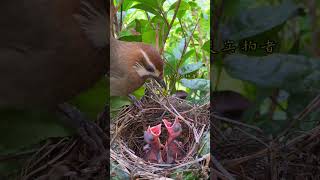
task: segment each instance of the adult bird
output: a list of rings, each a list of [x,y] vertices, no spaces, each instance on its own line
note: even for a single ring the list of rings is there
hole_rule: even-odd
[[[108,28],[110,27],[110,19],[106,0],[71,0],[67,1],[53,0],[49,1],[37,0],[22,1],[12,0],[3,0],[0,4],[0,79],[1,83],[0,94],[0,107],[29,108],[35,108],[39,107],[61,112],[68,117],[69,123],[78,129],[84,140],[94,149],[103,149],[103,132],[93,123],[86,120],[78,110],[66,103],[80,93],[87,90],[107,74],[115,75],[123,73],[124,66],[130,68],[132,64],[136,67],[136,74],[124,75],[137,81],[126,81],[119,77],[114,83],[113,78],[122,76],[110,76],[111,83],[115,85],[111,87],[111,95],[118,93],[117,88],[123,90],[128,89],[128,93],[142,83],[142,79],[149,77],[161,76],[161,66],[156,63],[148,63],[160,58],[153,58],[154,54],[150,47],[139,43],[135,46],[130,43],[122,42],[109,38]],[[122,83],[129,83],[134,84],[134,88],[125,88],[129,85]],[[110,48],[110,57],[106,51]],[[109,63],[112,70],[108,72]],[[155,73],[147,73],[153,70]]]
[[[107,50],[110,46],[107,32],[108,22],[104,21],[109,13],[107,11],[107,4],[105,0],[70,0],[66,1],[56,0],[30,0],[26,1],[10,0],[2,0],[0,3],[0,79],[1,83],[0,94],[0,108],[44,108],[54,112],[59,111],[68,117],[68,122],[81,131],[82,136],[95,150],[104,148],[103,141],[103,133],[94,123],[87,121],[81,113],[73,107],[68,104],[64,103],[70,100],[78,94],[89,89],[99,80],[103,78],[107,71]],[[93,12],[98,12],[99,16],[93,16]]]
[[[109,74],[110,80],[110,96],[129,96],[132,100],[136,99],[130,94],[142,86],[147,79],[154,79],[164,88],[166,88],[166,85],[163,79],[163,72],[164,62],[161,57],[158,51],[153,47],[151,45],[140,42],[127,42],[118,40],[110,33],[110,70]],[[110,18],[112,23],[115,12],[112,12]],[[111,3],[112,10],[115,11],[113,3]],[[111,28],[110,32],[113,32]],[[113,28],[112,24],[110,27]]]

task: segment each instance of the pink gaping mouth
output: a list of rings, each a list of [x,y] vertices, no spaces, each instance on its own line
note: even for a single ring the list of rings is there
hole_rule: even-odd
[[[161,124],[159,124],[150,128],[151,133],[155,135],[156,136],[160,136],[161,132]]]
[[[163,121],[166,127],[167,128],[171,128],[172,127],[172,123],[165,119],[161,120]]]

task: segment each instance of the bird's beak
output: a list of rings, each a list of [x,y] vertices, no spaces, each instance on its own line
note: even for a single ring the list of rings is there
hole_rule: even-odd
[[[161,86],[162,87],[165,89],[167,88],[166,84],[163,78],[159,77],[156,77],[154,78]]]
[[[151,133],[156,136],[159,137],[161,133],[161,126],[162,124],[161,123],[157,125],[150,128]]]
[[[172,133],[172,123],[165,119],[162,120],[169,134],[170,137]]]

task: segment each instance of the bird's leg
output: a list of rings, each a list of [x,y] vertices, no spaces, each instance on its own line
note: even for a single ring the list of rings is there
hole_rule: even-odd
[[[129,98],[138,109],[142,110],[143,109],[143,105],[142,102],[137,99],[134,95],[130,94],[128,96]]]
[[[66,123],[67,123],[71,126],[77,129],[79,134],[81,138],[90,148],[95,154],[100,155],[106,152],[106,147],[105,149],[104,143],[107,139],[107,138],[106,134],[102,131],[100,127],[98,126],[93,122],[87,119],[86,118],[79,110],[69,104],[65,103],[58,105],[59,112],[61,112],[66,118],[65,117]]]

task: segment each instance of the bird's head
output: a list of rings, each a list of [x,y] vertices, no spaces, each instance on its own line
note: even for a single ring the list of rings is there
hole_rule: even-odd
[[[161,124],[158,124],[158,125],[151,127],[149,126],[147,130],[147,131],[144,132],[144,140],[148,143],[150,144],[156,141],[159,137],[161,133]]]
[[[159,53],[156,49],[149,45],[141,43],[138,43],[137,50],[137,55],[135,59],[133,60],[135,61],[133,65],[134,70],[137,72],[138,76],[144,80],[151,78],[156,80],[163,88],[167,88],[163,78],[163,72],[164,62],[161,57]]]
[[[182,130],[182,127],[179,121],[178,117],[176,117],[174,122],[173,124],[167,120],[165,119],[163,119],[163,121],[170,137],[172,138],[176,138],[177,137],[181,134]]]

